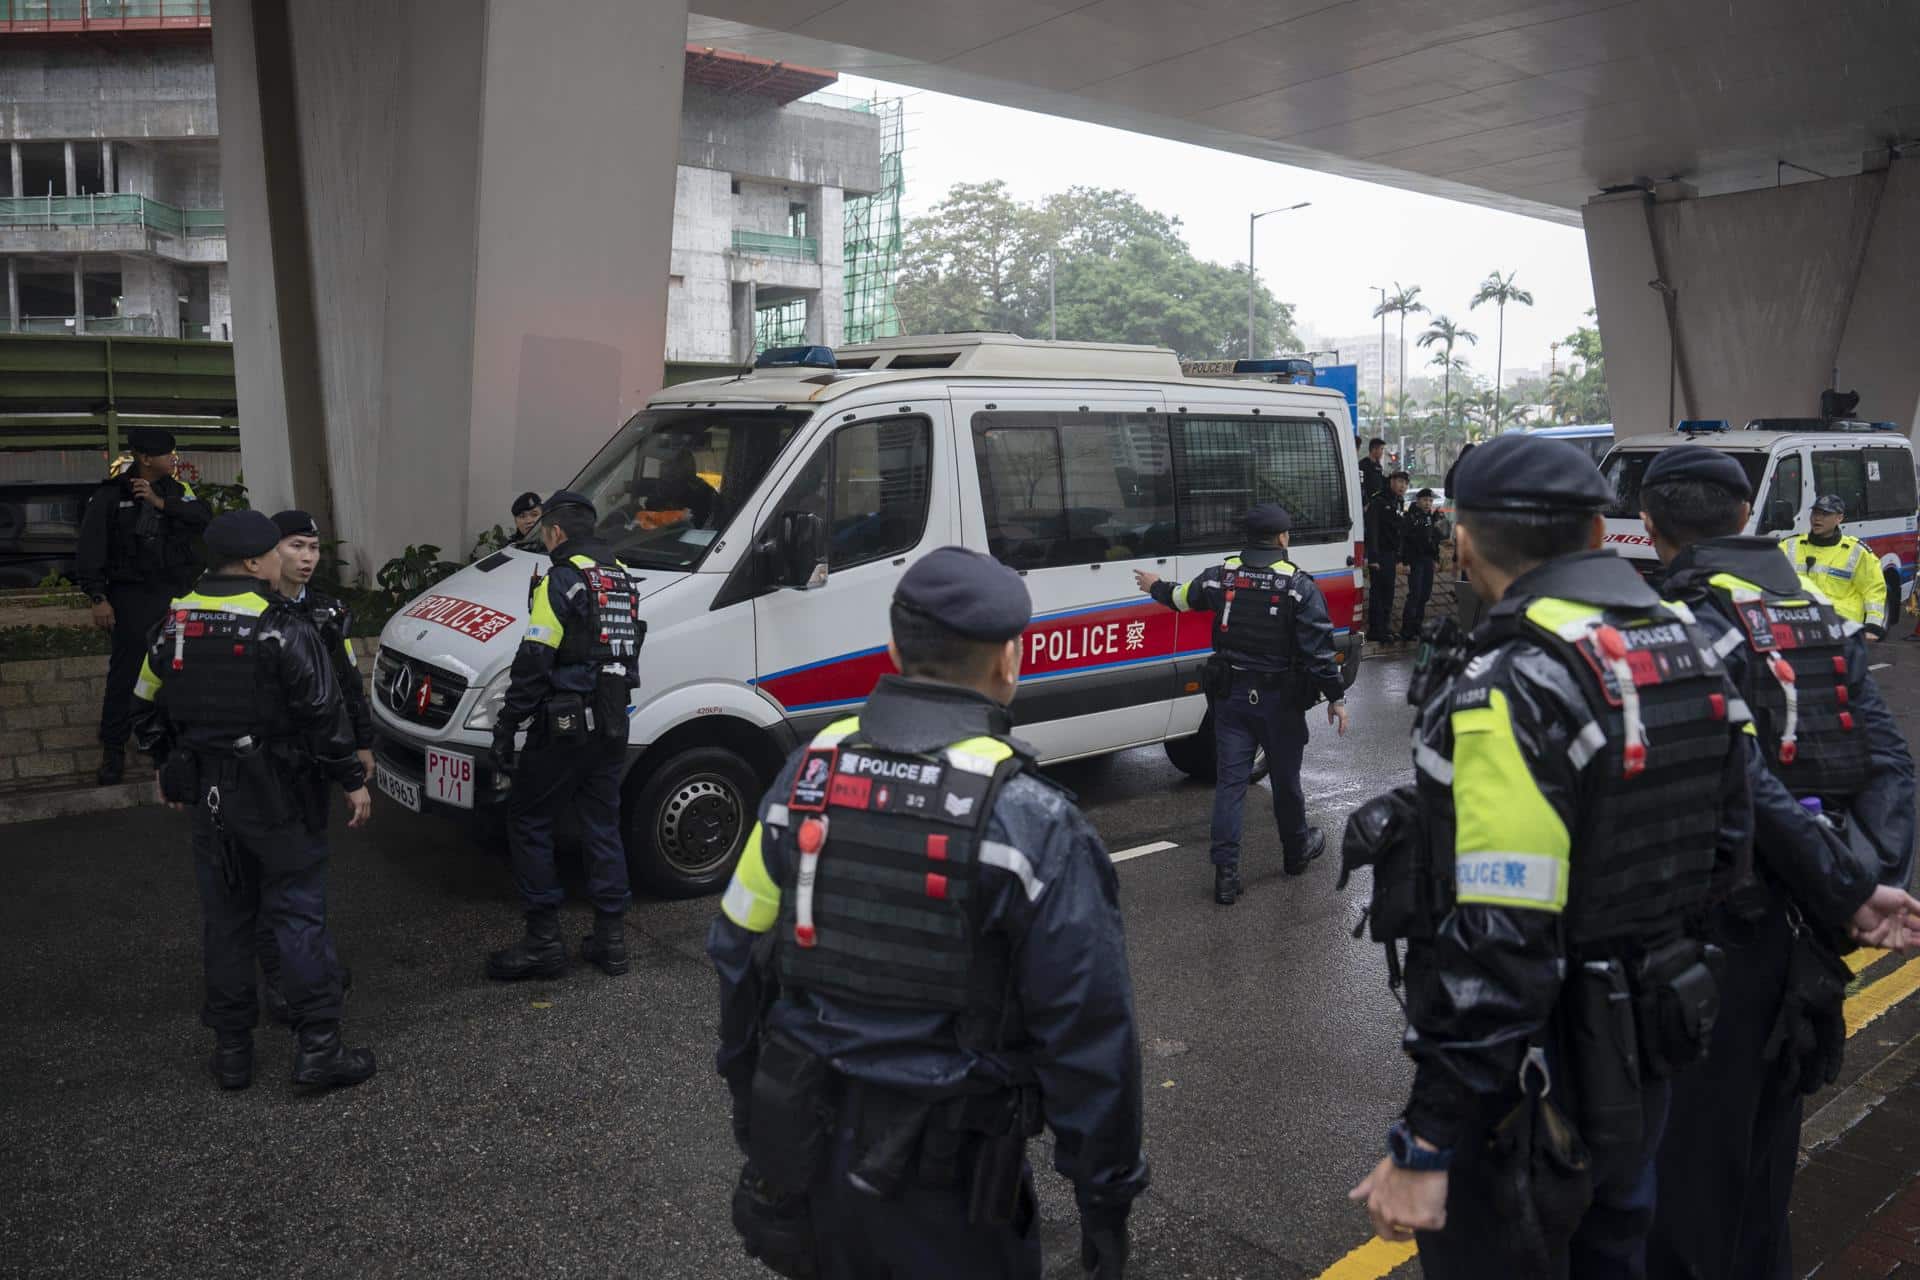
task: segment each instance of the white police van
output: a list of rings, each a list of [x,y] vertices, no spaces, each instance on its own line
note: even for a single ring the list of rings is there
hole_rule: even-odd
[[[632,572],[647,630],[631,727],[622,819],[635,883],[668,895],[723,888],[765,785],[791,748],[862,700],[890,665],[886,650],[890,597],[905,566],[929,549],[954,542],[988,552],[1024,574],[1035,605],[1014,712],[1018,732],[1049,763],[1163,741],[1176,766],[1203,777],[1213,768],[1198,671],[1210,647],[1210,616],[1167,611],[1135,589],[1134,568],[1186,580],[1241,546],[1243,512],[1259,502],[1280,502],[1293,513],[1292,560],[1315,575],[1327,599],[1349,683],[1358,660],[1358,500],[1350,410],[1337,390],[1293,383],[1294,366],[1269,361],[1221,379],[1189,377],[1167,350],[970,333],[768,353],[749,375],[672,386],[651,398],[569,485],[597,504],[603,535]],[[495,804],[504,790],[484,763],[527,611],[530,584],[549,559],[531,542],[492,555],[440,583],[394,615],[382,634],[373,687],[378,788],[408,808],[451,811]]]
[[[1658,559],[1641,520],[1640,486],[1645,470],[1660,450],[1690,443],[1706,445],[1727,453],[1743,467],[1756,495],[1746,533],[1782,539],[1810,528],[1811,505],[1821,494],[1838,494],[1847,505],[1843,531],[1861,539],[1875,555],[1887,583],[1890,620],[1914,590],[1917,530],[1916,466],[1912,443],[1896,424],[1841,420],[1779,418],[1754,420],[1741,430],[1731,430],[1725,420],[1682,421],[1672,433],[1620,439],[1601,467],[1615,495],[1606,515],[1606,543],[1648,570]]]
[[[1530,428],[1528,434],[1545,438],[1561,440],[1585,451],[1597,466],[1604,460],[1614,441],[1614,429],[1611,423],[1598,424],[1580,424]]]

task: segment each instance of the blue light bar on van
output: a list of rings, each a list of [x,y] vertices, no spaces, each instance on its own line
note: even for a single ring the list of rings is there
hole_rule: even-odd
[[[1729,420],[1681,420],[1675,428],[1677,432],[1690,434],[1704,432],[1725,432],[1731,430]]]
[[[824,345],[799,345],[794,346],[770,348],[762,352],[755,361],[754,367],[758,369],[785,367],[809,367],[827,369],[838,369],[837,361],[832,348]]]
[[[1293,378],[1304,377],[1310,385],[1313,381],[1314,367],[1311,360],[1302,358],[1276,358],[1272,359],[1242,359],[1235,361],[1233,370],[1235,374],[1265,374]]]

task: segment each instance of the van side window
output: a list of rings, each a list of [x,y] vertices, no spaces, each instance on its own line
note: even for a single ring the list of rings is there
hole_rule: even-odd
[[[1867,502],[1865,474],[1861,452],[1856,449],[1815,450],[1812,457],[1816,497],[1834,493],[1844,501],[1847,520],[1863,519],[1867,513]]]
[[[1293,522],[1291,546],[1344,542],[1351,539],[1344,470],[1333,425],[1324,419],[1234,418],[1193,415],[1173,419],[1173,452],[1178,495],[1179,549],[1185,551],[1239,547],[1244,540],[1244,515],[1251,506],[1276,502],[1288,510]]]
[[[778,506],[768,527],[776,526],[780,515],[793,511],[811,511],[824,517],[829,530],[829,570],[837,571],[912,550],[922,540],[928,515],[931,477],[929,421],[919,416],[862,422],[838,429],[807,463]]]
[[[1868,516],[1877,519],[1913,517],[1917,508],[1915,470],[1910,452],[1904,449],[1883,447],[1863,449]]]
[[[1175,544],[1172,471],[1165,422],[1159,415],[1122,413],[993,411],[974,415],[972,427],[990,554],[1018,569],[1082,565],[1171,553]]]
[[[1800,454],[1787,452],[1778,458],[1774,475],[1765,500],[1759,508],[1760,517],[1757,533],[1790,532],[1798,521],[1802,499],[1803,468]]]

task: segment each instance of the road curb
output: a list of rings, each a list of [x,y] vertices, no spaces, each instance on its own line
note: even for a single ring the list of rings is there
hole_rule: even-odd
[[[63,779],[51,784],[13,787],[0,791],[0,826],[136,808],[152,802],[153,786],[151,773],[142,771],[131,775],[127,781],[111,786],[100,786],[87,779]]]

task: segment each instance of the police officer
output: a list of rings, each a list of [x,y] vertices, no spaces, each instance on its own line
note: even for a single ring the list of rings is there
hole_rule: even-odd
[[[1406,642],[1418,642],[1427,604],[1430,598],[1440,550],[1449,535],[1445,516],[1434,508],[1434,490],[1422,487],[1416,495],[1414,504],[1404,515],[1403,559],[1407,567],[1407,589],[1399,639]]]
[[[348,715],[357,756],[369,780],[373,775],[373,726],[369,704],[350,634],[352,623],[351,611],[340,601],[310,586],[322,550],[317,523],[309,513],[295,509],[278,512],[272,518],[281,535],[279,592],[317,628],[324,650],[333,660],[336,681]],[[291,1011],[279,984],[278,952],[270,927],[262,918],[255,946],[265,982],[264,994],[268,1016],[275,1022],[288,1023]],[[344,989],[351,986],[350,974],[343,965],[341,981]]]
[[[542,506],[540,497],[537,492],[527,491],[518,496],[511,505],[511,513],[514,523],[517,537],[524,537],[529,534],[542,518]]]
[[[1365,506],[1363,533],[1369,572],[1367,639],[1380,644],[1391,643],[1395,638],[1392,628],[1393,608],[1399,569],[1405,562],[1407,531],[1405,505],[1405,495],[1410,485],[1410,476],[1404,471],[1396,471],[1387,477],[1385,486],[1368,499]]]
[[[930,552],[903,574],[892,603],[890,653],[903,675],[883,677],[861,711],[830,725],[787,762],[769,791],[707,942],[722,983],[719,1068],[734,1096],[735,1131],[748,1158],[733,1208],[748,1251],[784,1275],[853,1280],[873,1276],[1038,1278],[1042,1264],[1035,1196],[1023,1146],[1044,1122],[1055,1131],[1055,1167],[1074,1183],[1082,1226],[1081,1264],[1104,1280],[1123,1276],[1131,1201],[1146,1187],[1139,1052],[1115,873],[1099,838],[1065,793],[1040,776],[1009,728],[1030,599],[1019,574],[980,554],[950,546]]]
[[[564,897],[554,865],[555,821],[569,807],[579,820],[596,926],[581,946],[581,956],[612,977],[629,972],[623,922],[630,896],[626,856],[619,823],[620,783],[628,737],[628,705],[638,681],[637,659],[643,631],[627,570],[595,536],[597,513],[587,497],[560,489],[545,502],[540,530],[553,567],[532,586],[528,626],[512,665],[510,686],[494,729],[493,768],[512,777],[508,814],[512,867],[525,907],[526,932],[520,942],[489,955],[488,976],[505,981],[561,975],[568,957],[559,932],[558,909]],[[524,758],[516,750],[516,734],[524,724],[528,731]]]
[[[1427,1276],[1639,1275],[1653,1208],[1652,1162],[1667,1110],[1666,1076],[1700,1054],[1713,1011],[1712,955],[1687,933],[1687,923],[1742,866],[1751,837],[1740,706],[1686,607],[1665,605],[1628,564],[1600,547],[1610,489],[1585,454],[1561,442],[1509,434],[1481,446],[1457,471],[1457,552],[1491,611],[1462,652],[1418,672],[1413,823],[1404,850],[1375,865],[1373,924],[1376,939],[1406,939],[1407,1051],[1416,1064],[1409,1104],[1388,1135],[1389,1154],[1353,1192],[1388,1239],[1416,1238]],[[1357,825],[1395,793],[1364,808],[1349,821],[1349,862]],[[1591,1159],[1586,1169],[1567,1125],[1576,1125]]]
[[[134,693],[136,734],[159,767],[159,790],[171,807],[192,810],[192,846],[202,910],[206,995],[201,1021],[217,1034],[211,1069],[222,1089],[245,1089],[253,1077],[252,1031],[258,1012],[254,974],[256,920],[263,916],[274,933],[282,971],[280,980],[298,1039],[292,1081],[306,1090],[355,1085],[375,1074],[374,1054],[341,1046],[339,971],[325,917],[326,787],[329,779],[345,790],[353,828],[365,824],[372,806],[329,660],[312,625],[273,591],[280,574],[277,526],[259,511],[221,515],[205,529],[213,568],[191,593],[175,599],[148,649]]]
[[[1334,657],[1333,634],[1324,599],[1311,576],[1285,558],[1291,525],[1289,513],[1275,504],[1254,507],[1246,517],[1248,548],[1219,565],[1207,568],[1189,584],[1168,583],[1149,572],[1135,570],[1136,583],[1159,603],[1179,611],[1202,610],[1213,613],[1213,657],[1207,675],[1215,736],[1217,777],[1212,816],[1212,856],[1217,904],[1232,905],[1241,894],[1240,851],[1244,802],[1257,746],[1266,748],[1270,765],[1274,809],[1287,875],[1298,875],[1325,850],[1324,834],[1308,829],[1299,773],[1308,733],[1304,712],[1324,697],[1329,702],[1328,719],[1343,736],[1349,728],[1343,682]]]
[[[92,602],[93,623],[114,635],[99,726],[102,759],[95,778],[101,786],[118,783],[124,775],[124,748],[130,729],[130,700],[147,644],[174,594],[188,590],[198,570],[194,541],[212,518],[207,506],[175,474],[178,465],[172,434],[158,428],[139,428],[128,433],[133,465],[103,482],[87,501],[79,536],[77,580]]]
[[[1649,1251],[1649,1275],[1684,1280],[1765,1280],[1791,1274],[1787,1206],[1798,1159],[1803,1094],[1832,1081],[1846,1037],[1840,1009],[1848,973],[1836,956],[1850,937],[1879,946],[1900,946],[1920,907],[1904,891],[1915,825],[1914,768],[1904,736],[1873,681],[1858,622],[1843,621],[1799,580],[1770,538],[1737,536],[1748,518],[1751,489],[1743,468],[1723,452],[1692,445],[1662,451],[1648,467],[1640,485],[1644,523],[1665,569],[1662,592],[1690,605],[1756,717],[1748,754],[1755,811],[1755,880],[1714,911],[1710,936],[1726,953],[1719,1012],[1706,1061],[1675,1079],[1671,1119],[1658,1158],[1658,1202]],[[1846,826],[1868,856],[1857,859],[1831,827],[1813,817],[1803,799]]]
[[[1841,616],[1864,626],[1867,640],[1877,642],[1885,637],[1888,619],[1888,605],[1886,579],[1873,552],[1857,538],[1841,532],[1846,506],[1838,495],[1828,494],[1816,498],[1810,517],[1811,532],[1792,535],[1778,544],[1802,578],[1828,598]]]

